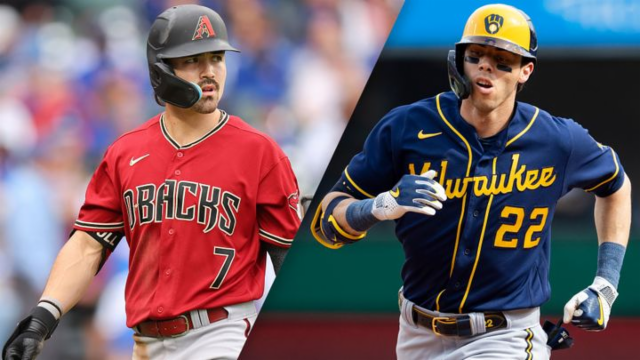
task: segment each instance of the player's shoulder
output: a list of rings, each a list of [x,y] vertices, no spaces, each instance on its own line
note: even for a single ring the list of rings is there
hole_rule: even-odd
[[[444,93],[436,96],[419,100],[412,103],[400,105],[390,110],[381,121],[381,124],[388,124],[399,125],[396,123],[408,123],[417,122],[424,123],[439,117],[439,104],[444,105],[448,108],[453,108],[457,109],[457,101],[455,106],[451,105],[448,97],[441,99],[437,99],[441,95],[447,95]]]
[[[438,113],[439,102],[441,106],[449,107],[454,105],[457,109],[457,101],[452,104],[452,101],[447,97],[447,93],[443,93],[432,97],[421,99],[412,103],[403,105],[395,108],[391,111],[396,111],[402,113],[404,113],[408,116],[429,114],[434,115]]]
[[[580,129],[585,129],[578,122],[571,118],[554,115],[545,110],[529,104],[521,102],[518,102],[518,108],[516,114],[519,118],[518,119],[527,123],[533,120],[537,126],[538,129],[547,130],[560,135],[564,135],[568,132],[574,131]]]
[[[120,145],[129,142],[138,140],[142,137],[147,136],[148,132],[152,130],[158,130],[157,127],[163,113],[161,113],[154,116],[143,123],[137,127],[120,135],[111,145]]]
[[[229,120],[225,127],[228,136],[232,136],[244,146],[253,146],[254,149],[266,149],[280,154],[284,154],[275,140],[265,133],[253,127],[238,116],[229,114]]]
[[[582,125],[573,119],[561,116],[556,116],[545,110],[529,104],[518,102],[517,112],[513,120],[514,126],[517,126],[516,132],[526,133],[526,137],[532,139],[536,139],[535,141],[544,143],[545,148],[562,149],[566,151],[571,151],[576,138],[584,138],[584,134],[589,132]]]
[[[135,146],[152,136],[152,133],[161,131],[160,130],[159,122],[163,113],[159,113],[135,128],[124,133],[114,140],[107,150],[107,153],[117,152],[131,146]]]

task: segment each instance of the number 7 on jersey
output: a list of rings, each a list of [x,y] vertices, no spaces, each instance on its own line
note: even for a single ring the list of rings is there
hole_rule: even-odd
[[[235,249],[230,248],[218,247],[214,247],[213,251],[214,255],[224,256],[225,258],[224,262],[217,275],[210,287],[212,289],[219,289],[221,286],[230,268],[235,256]]]

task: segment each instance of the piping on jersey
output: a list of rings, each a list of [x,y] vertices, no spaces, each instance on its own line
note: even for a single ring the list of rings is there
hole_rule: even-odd
[[[468,296],[479,260],[484,239],[487,222],[492,202],[494,195],[492,194],[489,199],[485,215],[479,243],[475,261],[472,270],[470,278],[464,295],[459,308],[459,312],[462,313],[463,307],[466,300]],[[536,110],[528,126],[522,131],[513,138],[506,143],[505,148],[527,132],[531,127],[537,118],[539,111],[538,107]],[[496,169],[497,157],[495,157],[493,162],[492,175],[496,176],[497,172]],[[457,243],[456,248],[457,250]]]
[[[462,313],[463,307],[465,302],[468,296],[477,267],[480,257],[483,244],[488,216],[491,208],[492,202],[494,195],[490,195],[485,213],[485,214],[479,242],[476,257],[465,293],[459,307],[459,312]],[[494,157],[493,164],[492,175],[496,175],[496,169],[497,157]]]
[[[266,239],[283,245],[291,246],[293,242],[293,239],[290,239],[278,236],[270,233],[265,230],[261,229],[259,229],[259,236],[261,236]]]
[[[515,141],[527,132],[531,127],[537,118],[537,117],[539,113],[539,108],[535,107],[535,112],[531,120],[527,126],[519,133],[511,139],[506,143],[505,148]]]
[[[166,140],[177,150],[182,150],[190,148],[202,142],[211,136],[216,133],[225,126],[229,119],[229,115],[225,111],[220,109],[220,117],[217,124],[208,132],[200,138],[188,144],[181,145],[171,137],[166,127],[165,122],[165,113],[162,114],[159,122],[161,127],[161,131]]]
[[[460,305],[459,310],[461,312],[469,292],[471,284],[479,258],[486,228],[487,217],[492,201],[494,195],[492,194],[489,199],[488,206],[485,215],[482,232],[481,231],[480,245],[478,249],[477,255],[467,289]],[[469,159],[466,177],[469,177],[470,168],[472,161],[472,156],[471,149],[468,143],[460,133],[452,127],[442,112],[440,104],[440,93],[436,98],[438,112],[445,123],[463,140],[467,147],[469,154]],[[467,194],[463,197],[462,210],[457,232],[456,239],[450,272],[450,277],[452,276],[456,259],[463,219],[464,217]],[[507,142],[505,148],[522,136],[531,128],[539,113],[539,108],[536,107],[535,112],[528,124],[523,130]],[[446,289],[443,289],[438,295],[436,299],[436,310],[439,311],[439,299]],[[493,175],[496,175],[496,165],[497,157],[494,158],[493,171]]]
[[[466,176],[468,177],[470,173],[472,162],[472,150],[468,142],[450,123],[446,118],[441,108],[440,101],[440,96],[443,94],[441,93],[436,96],[436,100],[438,112],[441,118],[452,131],[463,141],[466,146],[468,151],[469,159],[467,167]]]
[[[124,229],[124,222],[110,223],[103,223],[89,222],[77,220],[76,219],[75,224],[76,226],[88,229],[90,232],[90,229],[113,230],[120,230]]]
[[[440,101],[440,96],[443,94],[441,93],[436,96],[436,101],[438,112],[441,118],[445,123],[463,142],[467,148],[469,157],[467,166],[466,177],[469,177],[471,168],[472,160],[472,151],[470,146],[468,142],[450,123],[446,118],[443,113],[441,108]],[[468,197],[468,193],[463,197],[462,204],[462,208],[458,226],[456,235],[456,239],[451,264],[450,273],[450,277],[452,276],[459,243],[460,236],[465,212],[466,204],[466,198]],[[446,289],[443,289],[438,295],[436,299],[436,311],[440,310],[439,301],[440,297]]]
[[[350,183],[359,191],[364,195],[370,198],[374,198],[374,196],[368,193],[361,188],[353,181],[348,172],[348,166],[344,171],[345,175]]]
[[[614,174],[608,179],[593,187],[584,191],[589,192],[590,192],[607,183],[611,181],[616,178],[619,172],[619,165],[616,158],[615,153],[612,148],[611,151],[616,169]]]

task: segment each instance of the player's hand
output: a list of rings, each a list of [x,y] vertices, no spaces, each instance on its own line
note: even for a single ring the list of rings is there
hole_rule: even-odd
[[[596,331],[605,330],[610,316],[611,308],[618,294],[614,286],[608,281],[597,275],[592,285],[572,297],[567,303],[564,308],[564,312],[563,323],[570,323],[585,330]]]
[[[40,353],[44,345],[44,341],[49,337],[57,325],[57,321],[49,311],[41,307],[37,307],[31,314],[20,322],[3,347],[2,356],[2,360],[30,360],[35,359]]]
[[[441,201],[447,200],[444,188],[437,181],[433,180],[437,173],[433,170],[430,170],[421,175],[404,175],[392,190],[380,194],[375,198],[372,213],[378,220],[393,220],[402,217],[405,213],[410,212],[418,213],[432,216],[443,207]]]

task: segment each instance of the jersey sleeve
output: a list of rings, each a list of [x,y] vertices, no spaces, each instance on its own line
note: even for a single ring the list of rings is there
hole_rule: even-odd
[[[344,171],[340,180],[334,189],[348,193],[358,199],[371,198],[382,192],[390,190],[400,177],[396,173],[396,163],[393,151],[393,128],[392,124],[402,120],[404,113],[400,107],[389,112],[374,128],[368,136],[361,152],[354,156]]]
[[[569,156],[565,174],[564,191],[566,192],[574,188],[581,188],[588,192],[592,192],[598,196],[605,197],[614,193],[622,186],[625,177],[623,168],[617,155],[611,147],[600,144],[589,135],[587,130],[573,121],[569,121],[569,138],[571,142],[571,152]]]
[[[261,240],[280,247],[290,247],[301,222],[301,205],[299,199],[300,196],[297,181],[293,172],[288,158],[283,157],[263,178],[260,182],[258,190],[257,205],[257,218],[259,230],[259,235]]]
[[[113,251],[123,236],[124,234],[124,222],[122,213],[121,198],[109,170],[109,150],[93,175],[87,189],[84,203],[81,208],[78,217],[73,226],[74,230],[81,230],[88,233],[107,248]]]

